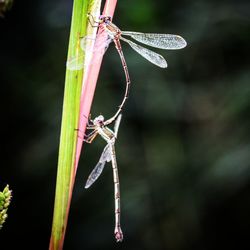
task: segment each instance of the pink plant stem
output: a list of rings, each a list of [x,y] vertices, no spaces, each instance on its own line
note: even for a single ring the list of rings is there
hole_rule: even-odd
[[[100,53],[94,52],[91,60],[84,75],[85,75],[82,85],[82,91],[80,103],[80,112],[78,129],[79,129],[76,148],[76,155],[74,167],[75,169],[75,175],[76,173],[80,156],[83,143],[83,139],[85,132],[91,107],[95,89],[103,57]],[[104,9],[102,15],[109,16],[113,17],[117,1],[118,0],[107,0],[105,4]],[[97,40],[102,39],[105,34],[102,33],[102,29],[99,29],[98,31],[96,43],[94,44],[99,44]]]
[[[84,77],[82,83],[82,90],[80,102],[80,109],[78,129],[78,134],[76,148],[76,152],[74,166],[74,172],[71,177],[71,183],[69,193],[69,199],[67,211],[68,215],[70,207],[70,203],[72,196],[73,188],[78,165],[83,143],[83,139],[87,125],[94,94],[95,89],[100,69],[103,57],[104,56],[96,51],[94,47],[94,51],[92,58],[89,63],[87,67],[86,72],[84,72]],[[103,12],[102,14],[112,17],[114,13],[117,1],[118,0],[106,0]],[[95,44],[99,44],[99,39],[101,40],[105,34],[101,34],[103,29],[98,29],[97,39]],[[65,235],[63,233],[63,237],[61,241],[63,245]],[[66,219],[66,223],[67,225],[68,216]]]

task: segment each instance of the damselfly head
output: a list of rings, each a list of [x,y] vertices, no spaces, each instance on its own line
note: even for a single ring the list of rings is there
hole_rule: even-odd
[[[93,120],[94,125],[102,125],[104,122],[104,116],[100,115]]]
[[[100,23],[107,23],[111,21],[111,16],[108,16],[100,15],[99,20]]]

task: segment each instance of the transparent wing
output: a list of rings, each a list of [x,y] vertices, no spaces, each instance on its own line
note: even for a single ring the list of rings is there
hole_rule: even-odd
[[[109,36],[108,38],[106,37],[101,36],[97,39],[91,38],[93,37],[86,37],[88,36],[81,38],[80,45],[81,49],[85,52],[86,57],[85,56],[83,55],[75,57],[72,58],[67,61],[66,66],[68,70],[80,70],[84,67],[85,61],[86,58],[89,59],[91,58],[91,53],[97,53],[101,56],[103,56],[107,49],[108,49],[109,45],[112,41],[112,40]],[[90,48],[91,42],[93,42],[93,40],[96,41],[94,50],[92,51]],[[88,48],[87,51],[86,50],[86,48]]]
[[[81,70],[84,66],[84,55],[83,55],[76,57],[72,58],[67,61],[66,66],[68,70]]]
[[[111,149],[109,145],[106,145],[106,146],[103,151],[98,163],[97,164],[90,174],[85,185],[85,187],[86,189],[90,187],[98,178],[101,174],[105,165],[105,163],[111,161]]]
[[[144,44],[154,47],[164,49],[181,49],[185,47],[186,47],[187,43],[186,43],[185,39],[178,35],[168,34],[147,33],[133,32],[127,31],[123,31],[122,34],[122,35],[126,35],[131,37],[136,40]]]
[[[97,52],[103,55],[106,51],[108,49],[109,45],[112,41],[112,39],[108,36],[103,36],[101,33],[96,39],[91,37],[86,36],[82,38],[80,42],[80,46],[83,51],[87,51],[86,50],[85,48],[89,48],[89,44],[93,41],[95,41],[94,49],[93,52]]]
[[[96,40],[94,36],[85,36],[81,38],[80,41],[80,46],[83,51],[87,50],[85,49],[87,48]]]
[[[160,55],[158,54],[135,43],[122,37],[120,39],[126,42],[138,53],[146,59],[152,63],[162,68],[166,68],[167,67],[167,63],[165,59]]]

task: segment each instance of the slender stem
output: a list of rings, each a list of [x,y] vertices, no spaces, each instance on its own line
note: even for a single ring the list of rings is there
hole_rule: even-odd
[[[64,239],[67,225],[68,216],[72,194],[75,177],[75,166],[74,168],[75,159],[77,135],[76,129],[78,126],[81,91],[82,87],[82,80],[85,76],[86,70],[85,68],[82,70],[78,70],[72,71],[67,69],[66,71],[63,110],[62,119],[59,152],[57,176],[54,210],[52,229],[49,250],[59,250],[63,248]],[[72,58],[84,55],[84,51],[80,48],[80,41],[81,37],[94,33],[94,28],[88,26],[87,13],[90,12],[98,16],[100,11],[101,0],[74,0],[73,10],[68,55],[68,60],[72,59]]]

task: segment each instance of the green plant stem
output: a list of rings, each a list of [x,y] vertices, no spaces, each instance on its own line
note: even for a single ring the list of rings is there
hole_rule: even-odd
[[[66,230],[68,217],[75,178],[78,165],[79,156],[81,151],[83,138],[85,131],[92,102],[102,60],[102,56],[97,56],[98,53],[93,53],[95,41],[92,39],[86,43],[83,51],[80,47],[80,41],[82,37],[89,37],[93,38],[96,34],[97,28],[92,26],[87,19],[87,14],[90,13],[97,18],[100,14],[101,0],[74,0],[68,55],[68,62],[77,57],[84,58],[84,70],[67,70],[66,73],[64,99],[61,132],[59,151],[58,167],[55,199],[53,221],[49,250],[55,250],[62,249]],[[112,16],[113,15],[117,0],[107,0],[102,14]]]
[[[75,171],[74,167],[75,159],[77,132],[79,117],[80,99],[82,87],[82,80],[84,76],[84,69],[74,71],[66,70],[64,97],[60,140],[58,164],[56,187],[53,221],[52,226],[52,230],[49,249],[52,250],[62,249],[66,230],[67,222],[75,176]],[[86,34],[88,22],[87,17],[87,13],[91,12],[98,16],[100,12],[100,6],[101,0],[74,0],[73,10],[68,55],[68,60],[77,56],[83,55],[84,51],[80,49],[80,38],[89,34]],[[95,28],[88,28],[89,32]]]

